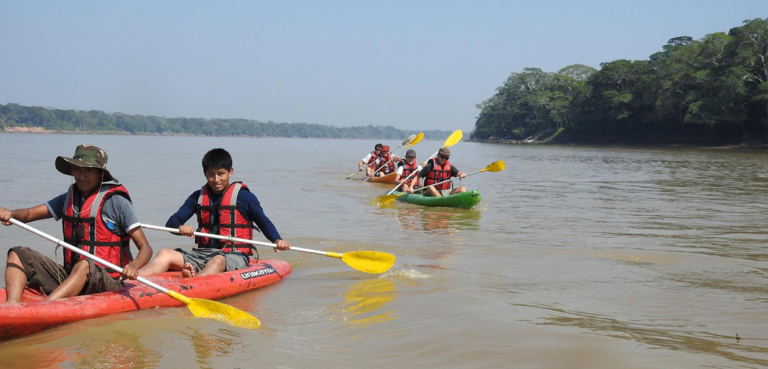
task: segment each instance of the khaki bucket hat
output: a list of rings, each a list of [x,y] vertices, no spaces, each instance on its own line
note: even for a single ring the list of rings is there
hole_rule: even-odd
[[[56,169],[63,174],[68,175],[72,175],[72,165],[88,168],[98,168],[104,170],[103,182],[112,181],[112,180],[117,181],[110,173],[107,169],[108,156],[106,152],[98,147],[87,144],[84,144],[77,146],[74,156],[71,158],[60,156],[56,157],[55,165]]]

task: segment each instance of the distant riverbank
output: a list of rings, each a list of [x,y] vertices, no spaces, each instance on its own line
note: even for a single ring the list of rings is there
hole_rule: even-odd
[[[709,145],[705,144],[675,143],[660,144],[656,143],[652,144],[623,143],[619,142],[613,142],[609,143],[601,142],[570,142],[566,143],[558,142],[553,142],[549,140],[539,140],[529,139],[525,140],[503,139],[491,139],[487,140],[471,139],[466,142],[503,144],[514,145],[547,145],[570,146],[598,146],[613,147],[617,146],[636,147],[678,147],[718,149],[739,149],[762,150],[768,150],[768,145],[761,143],[744,142],[740,144],[732,144],[728,145],[716,144]]]

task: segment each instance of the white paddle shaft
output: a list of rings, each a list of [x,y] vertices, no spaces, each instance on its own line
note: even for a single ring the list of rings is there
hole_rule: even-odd
[[[193,232],[195,236],[212,238],[234,242],[247,243],[262,246],[273,247],[273,248],[278,246],[276,244],[246,239],[218,235],[199,232]],[[142,223],[140,227],[144,228],[180,234],[178,229],[156,226]],[[311,253],[321,255],[325,255],[328,253],[322,251],[307,249],[291,246],[289,250]]]
[[[106,266],[115,271],[122,273],[123,269],[111,263],[85,251],[77,248],[67,243],[34,228],[18,220],[11,218],[10,222],[30,232],[38,235],[69,250]],[[167,294],[169,290],[146,279],[140,276],[136,278],[138,281]]]
[[[460,177],[453,177],[451,178],[431,185],[429,186],[434,186],[448,182],[452,181],[459,178]],[[484,170],[478,170],[478,171],[468,174],[467,173],[465,177],[479,173],[483,171]],[[414,192],[418,191],[422,191],[429,187],[427,186],[414,190]]]
[[[400,186],[401,185],[406,182],[415,174],[421,170],[421,166],[419,166],[416,171],[412,173],[402,181],[396,185],[397,186],[387,193],[387,195],[390,195],[397,190]],[[439,153],[439,149],[436,153],[431,156],[430,157],[430,158],[426,160],[428,161],[434,158]]]

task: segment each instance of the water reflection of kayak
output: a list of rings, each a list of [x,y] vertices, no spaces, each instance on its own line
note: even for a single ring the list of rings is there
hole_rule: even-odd
[[[116,313],[147,308],[183,306],[180,301],[138,282],[126,281],[123,289],[115,291],[61,299],[53,301],[44,301],[45,296],[28,289],[24,290],[21,304],[0,305],[0,340],[31,334],[53,326],[85,319],[94,318]],[[227,272],[215,275],[182,279],[180,272],[168,272],[148,279],[168,289],[179,292],[187,297],[213,300],[228,297],[259,288],[281,280],[293,270],[288,262],[277,260],[252,260],[250,268]],[[0,304],[6,300],[6,291],[3,287],[0,291]]]
[[[451,207],[468,209],[477,205],[481,200],[481,196],[479,192],[475,190],[473,190],[453,195],[438,197],[425,196],[419,193],[410,194],[406,194],[397,197],[397,201],[402,201],[408,203],[425,206],[436,207]],[[394,192],[393,195],[398,195],[402,192]]]

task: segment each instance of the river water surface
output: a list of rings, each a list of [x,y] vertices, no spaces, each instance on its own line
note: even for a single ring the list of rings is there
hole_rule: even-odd
[[[236,329],[211,320],[191,318],[186,308],[152,309],[78,322],[0,344],[0,367],[130,368],[244,368],[248,367],[303,368],[367,367],[474,368],[505,367],[532,368],[760,368],[768,365],[768,152],[712,149],[531,146],[459,143],[452,147],[451,163],[468,174],[502,158],[508,169],[495,173],[484,172],[464,179],[462,185],[479,190],[484,198],[476,210],[425,208],[398,202],[380,209],[373,200],[391,187],[342,178],[356,171],[356,165],[376,141],[71,135],[0,134],[0,206],[15,208],[38,205],[65,191],[72,180],[54,170],[55,156],[72,156],[76,145],[90,142],[108,151],[110,171],[128,188],[143,223],[161,225],[204,180],[199,160],[211,148],[224,147],[234,156],[234,179],[248,184],[283,237],[295,246],[337,252],[364,250],[388,252],[398,257],[393,269],[380,276],[357,272],[338,259],[290,251],[277,254],[262,248],[261,257],[289,260],[294,270],[288,278],[267,288],[222,300],[257,317],[264,323],[261,330]],[[0,227],[0,265],[4,265],[8,247],[25,244],[55,258],[53,245],[17,227]],[[153,249],[191,247],[190,240],[146,229]],[[414,147],[421,161],[439,149],[443,142],[423,141]],[[60,223],[45,219],[32,225],[60,237]]]

